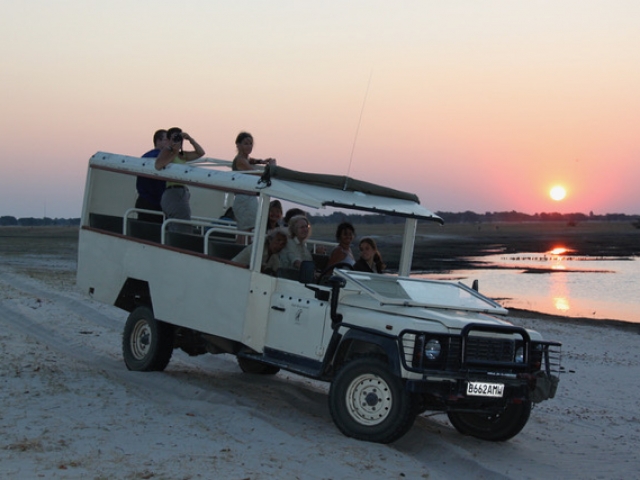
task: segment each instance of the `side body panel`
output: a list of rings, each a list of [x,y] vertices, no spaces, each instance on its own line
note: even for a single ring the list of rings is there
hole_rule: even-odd
[[[130,278],[148,282],[155,318],[177,325],[239,341],[244,341],[245,319],[250,311],[255,325],[246,331],[251,343],[261,348],[262,338],[257,338],[256,333],[264,329],[260,324],[266,324],[266,315],[258,316],[254,312],[267,309],[255,305],[264,302],[268,295],[249,295],[251,274],[249,270],[193,255],[182,253],[116,236],[81,229],[80,237],[77,282],[80,288],[97,300],[113,305],[125,281]]]

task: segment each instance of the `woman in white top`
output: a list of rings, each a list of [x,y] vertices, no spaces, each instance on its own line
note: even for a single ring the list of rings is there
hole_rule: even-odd
[[[247,132],[240,132],[235,141],[237,150],[237,154],[232,163],[232,170],[237,171],[249,171],[258,169],[254,165],[276,165],[276,160],[272,158],[263,159],[256,159],[250,156],[253,148],[254,142],[252,135]],[[233,210],[237,223],[237,228],[241,230],[252,231],[255,225],[257,210],[257,197],[253,195],[247,195],[237,194],[234,199]],[[243,236],[238,236],[238,242],[243,243]]]
[[[339,263],[346,264],[353,266],[356,261],[351,248],[351,244],[355,237],[355,230],[352,224],[347,222],[343,222],[338,225],[336,232],[336,240],[338,241],[338,245],[332,251],[328,263],[329,266],[339,264]]]

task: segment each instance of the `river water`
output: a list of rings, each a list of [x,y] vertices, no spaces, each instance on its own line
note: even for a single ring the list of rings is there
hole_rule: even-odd
[[[534,253],[500,254],[471,258],[485,265],[479,269],[453,271],[448,274],[423,274],[419,277],[460,281],[470,287],[474,280],[478,280],[479,291],[485,295],[496,300],[505,307],[523,309],[555,315],[596,319],[609,319],[640,323],[640,257],[578,257],[566,252],[550,252],[546,254]]]

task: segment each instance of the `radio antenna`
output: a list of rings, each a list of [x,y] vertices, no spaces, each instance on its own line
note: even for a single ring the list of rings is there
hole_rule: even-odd
[[[371,82],[373,71],[372,67],[370,74],[365,94],[362,105],[358,122],[355,134],[351,152],[348,167],[347,174],[347,178],[345,178],[345,183],[342,190],[346,190],[346,184],[348,176],[349,176],[357,139],[359,132],[360,127],[365,106]]]

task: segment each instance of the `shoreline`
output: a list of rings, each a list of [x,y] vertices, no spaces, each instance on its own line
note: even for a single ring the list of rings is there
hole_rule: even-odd
[[[456,224],[438,228],[438,230],[421,228],[416,236],[416,243],[412,270],[438,274],[488,267],[480,261],[467,259],[501,253],[544,253],[560,243],[571,249],[571,256],[640,256],[640,230],[625,222],[603,222],[585,223],[570,227],[563,223],[540,222],[527,224],[511,223],[491,225]],[[77,260],[78,226],[54,226],[10,227],[2,226],[0,230],[0,255],[50,255],[73,261]],[[599,319],[553,315],[530,310],[509,308],[509,316],[516,318],[537,318],[547,321],[585,325],[600,325],[636,331],[640,330],[640,324],[616,319]],[[399,245],[397,241],[386,242],[376,237],[387,262],[393,261],[395,251],[399,257]],[[380,236],[384,233],[389,234],[389,226],[373,225],[363,225],[359,230],[359,236]],[[336,227],[322,225],[316,239],[325,237]],[[401,230],[391,232],[393,238]]]
[[[595,326],[611,328],[611,327],[640,334],[640,323],[636,323],[628,321],[613,319],[597,319],[585,317],[572,317],[548,314],[532,310],[512,308],[508,308],[508,317],[523,319],[534,319],[543,321],[584,326]]]

